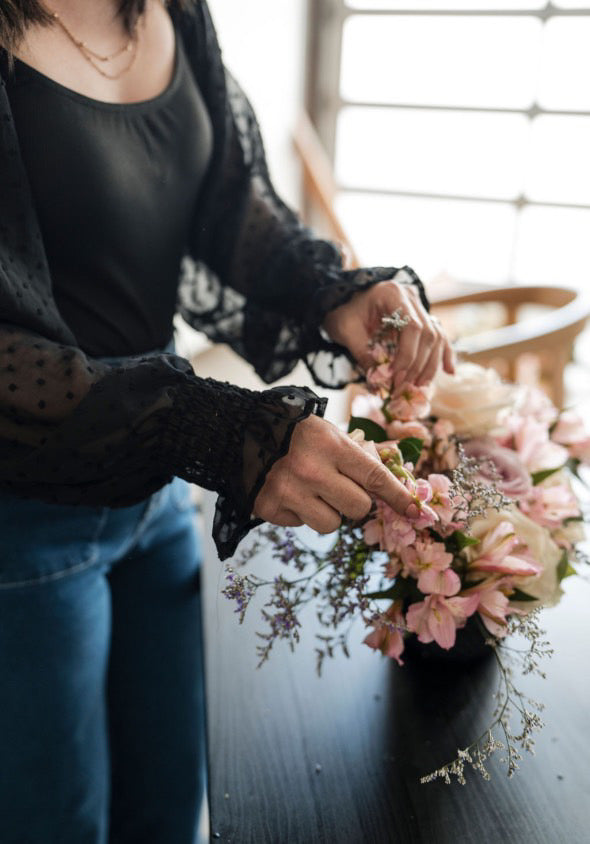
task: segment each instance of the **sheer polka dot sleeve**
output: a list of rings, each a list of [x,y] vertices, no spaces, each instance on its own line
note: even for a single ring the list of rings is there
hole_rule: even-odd
[[[195,5],[192,27],[185,22],[183,30],[189,56],[211,113],[216,134],[215,152],[192,234],[190,255],[185,262],[178,307],[184,319],[215,341],[227,343],[252,364],[266,383],[287,375],[299,360],[304,360],[318,385],[337,388],[352,380],[348,351],[326,339],[320,328],[328,311],[348,301],[353,295],[381,281],[398,277],[417,286],[424,305],[428,306],[422,284],[412,269],[388,266],[345,270],[339,246],[317,238],[276,194],[270,178],[258,124],[247,97],[223,65],[205,1]]]
[[[240,540],[256,522],[251,517],[254,501],[272,464],[287,452],[294,425],[312,413],[323,414],[326,403],[306,388],[284,387],[258,392],[195,376],[189,362],[175,355],[127,357],[122,365],[110,366],[87,358],[79,349],[52,342],[9,326],[0,327],[0,488],[18,495],[68,504],[127,506],[145,498],[177,475],[219,493],[213,534],[222,559],[232,554]]]

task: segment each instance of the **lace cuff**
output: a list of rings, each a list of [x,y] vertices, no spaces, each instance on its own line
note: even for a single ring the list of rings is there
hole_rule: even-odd
[[[173,473],[219,493],[213,525],[213,536],[221,561],[233,555],[239,542],[251,529],[263,521],[252,516],[254,502],[273,464],[287,453],[295,425],[313,413],[323,417],[327,400],[317,397],[309,388],[277,387],[260,393],[209,379],[199,379],[199,388],[193,392],[180,389],[174,399],[176,413],[168,429],[164,446],[167,467],[172,460]],[[203,389],[211,391],[211,401],[204,401]]]
[[[315,382],[320,386],[331,389],[340,388],[361,380],[365,376],[357,370],[356,363],[346,348],[332,341],[321,327],[328,312],[348,302],[355,294],[366,290],[375,284],[387,280],[393,280],[400,284],[412,285],[417,288],[421,302],[426,310],[430,311],[430,304],[422,282],[415,272],[409,266],[401,268],[389,267],[378,267],[353,270],[331,270],[324,273],[322,279],[324,283],[316,290],[306,322],[305,332],[302,341],[302,355]]]

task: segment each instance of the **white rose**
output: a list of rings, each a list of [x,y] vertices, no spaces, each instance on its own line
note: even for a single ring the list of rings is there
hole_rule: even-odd
[[[486,434],[498,427],[500,414],[514,407],[517,401],[519,392],[515,385],[504,383],[494,369],[482,367],[474,363],[465,362],[458,364],[455,376],[440,371],[434,382],[434,395],[431,402],[431,411],[435,416],[451,421],[459,436],[476,436]]]
[[[537,606],[553,606],[558,602],[563,592],[558,581],[557,569],[563,552],[551,537],[550,532],[530,519],[514,506],[500,511],[489,510],[485,517],[474,520],[469,533],[479,540],[502,521],[512,522],[516,534],[528,548],[536,562],[544,567],[540,574],[525,578],[515,578],[515,586],[538,600],[534,602],[513,603],[525,610],[530,610]],[[469,560],[477,558],[478,546],[474,546],[465,550]]]
[[[586,532],[584,524],[582,521],[570,521],[553,532],[553,537],[556,542],[562,542],[566,546],[573,545],[586,540]]]

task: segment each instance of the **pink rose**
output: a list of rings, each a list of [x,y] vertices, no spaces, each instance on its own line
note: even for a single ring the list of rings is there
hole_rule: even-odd
[[[463,447],[466,455],[479,461],[478,477],[481,482],[494,486],[503,494],[512,498],[517,498],[529,493],[532,485],[529,471],[525,467],[515,452],[498,444],[490,437],[480,437],[464,442]],[[495,478],[493,467],[499,476],[499,480]],[[489,464],[488,460],[492,462],[493,468]]]

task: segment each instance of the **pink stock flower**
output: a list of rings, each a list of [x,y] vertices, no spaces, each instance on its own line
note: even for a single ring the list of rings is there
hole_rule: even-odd
[[[405,383],[396,389],[387,405],[387,411],[392,418],[404,421],[408,421],[427,416],[430,411],[430,389],[426,387],[417,387],[409,383]]]
[[[386,429],[387,435],[390,439],[398,441],[405,438],[414,437],[422,440],[425,446],[431,446],[432,438],[426,426],[417,420],[403,421],[397,419],[386,425]]]
[[[434,438],[434,446],[433,450],[435,461],[435,468],[444,471],[452,471],[458,466],[459,460],[456,441],[450,438],[454,432],[454,425],[448,420],[444,419],[440,419],[435,422],[432,429]]]
[[[444,419],[438,419],[433,426],[433,433],[436,438],[441,439],[447,439],[454,433],[455,429],[453,424],[450,420]]]
[[[561,414],[551,435],[553,441],[566,447],[571,456],[579,459],[584,462],[590,462],[590,437],[580,416],[572,411],[566,411]]]
[[[371,367],[366,371],[366,381],[368,385],[373,391],[381,393],[388,393],[391,388],[394,378],[394,371],[392,363],[384,363]]]
[[[475,594],[467,597],[456,596],[451,598],[435,594],[429,596],[422,602],[411,604],[406,615],[406,623],[409,630],[416,633],[420,642],[427,643],[434,641],[442,648],[448,650],[455,644],[457,628],[463,627],[469,617],[476,611],[479,601],[479,595]]]
[[[380,550],[391,553],[396,552],[401,548],[413,543],[416,538],[416,532],[411,522],[403,516],[399,514],[383,502],[378,500],[376,517],[364,523],[363,532],[365,542],[370,546],[379,545]]]
[[[529,471],[525,467],[520,458],[513,450],[503,447],[490,437],[479,437],[464,442],[463,446],[466,456],[476,459],[479,463],[477,478],[481,482],[493,486],[504,495],[514,498],[520,497],[530,492],[532,484]]]
[[[532,472],[562,467],[568,459],[568,451],[560,445],[551,441],[546,425],[537,421],[532,417],[523,417],[511,416],[507,423],[512,436],[515,451],[519,454],[520,458],[527,469]]]
[[[370,345],[369,353],[377,365],[379,365],[392,362],[390,352],[386,345],[377,342]]]
[[[450,494],[451,484],[450,480],[447,476],[439,474],[429,474],[428,481],[432,491],[432,497],[429,502],[430,506],[436,513],[441,523],[446,524],[451,523],[456,509]]]
[[[428,502],[432,499],[433,493],[431,486],[426,480],[420,478],[416,480],[412,479],[407,479],[405,484],[416,500],[413,510],[411,504],[406,515],[415,529],[420,530],[430,527],[437,523],[438,519],[437,513],[429,506]]]
[[[455,595],[460,589],[461,584],[459,576],[450,568],[453,558],[452,554],[446,552],[444,543],[418,541],[412,546],[401,549],[400,553],[403,565],[402,572],[403,577],[411,576],[417,579],[418,589],[425,594],[436,593],[446,596]]]
[[[395,601],[384,614],[385,618],[377,621],[374,630],[365,637],[364,643],[375,650],[379,650],[385,655],[396,660],[401,667],[403,663],[400,657],[404,649],[404,643],[402,631],[406,627],[401,609],[401,602]]]
[[[469,562],[468,567],[469,571],[493,573],[525,577],[537,575],[542,571],[542,566],[535,561],[526,545],[524,545],[516,534],[513,525],[508,521],[502,521],[485,535],[475,550],[476,557]]]
[[[567,484],[556,484],[554,485],[533,487],[528,497],[520,501],[520,509],[534,521],[543,526],[552,529],[560,528],[566,519],[580,516],[579,506],[575,495]]]

